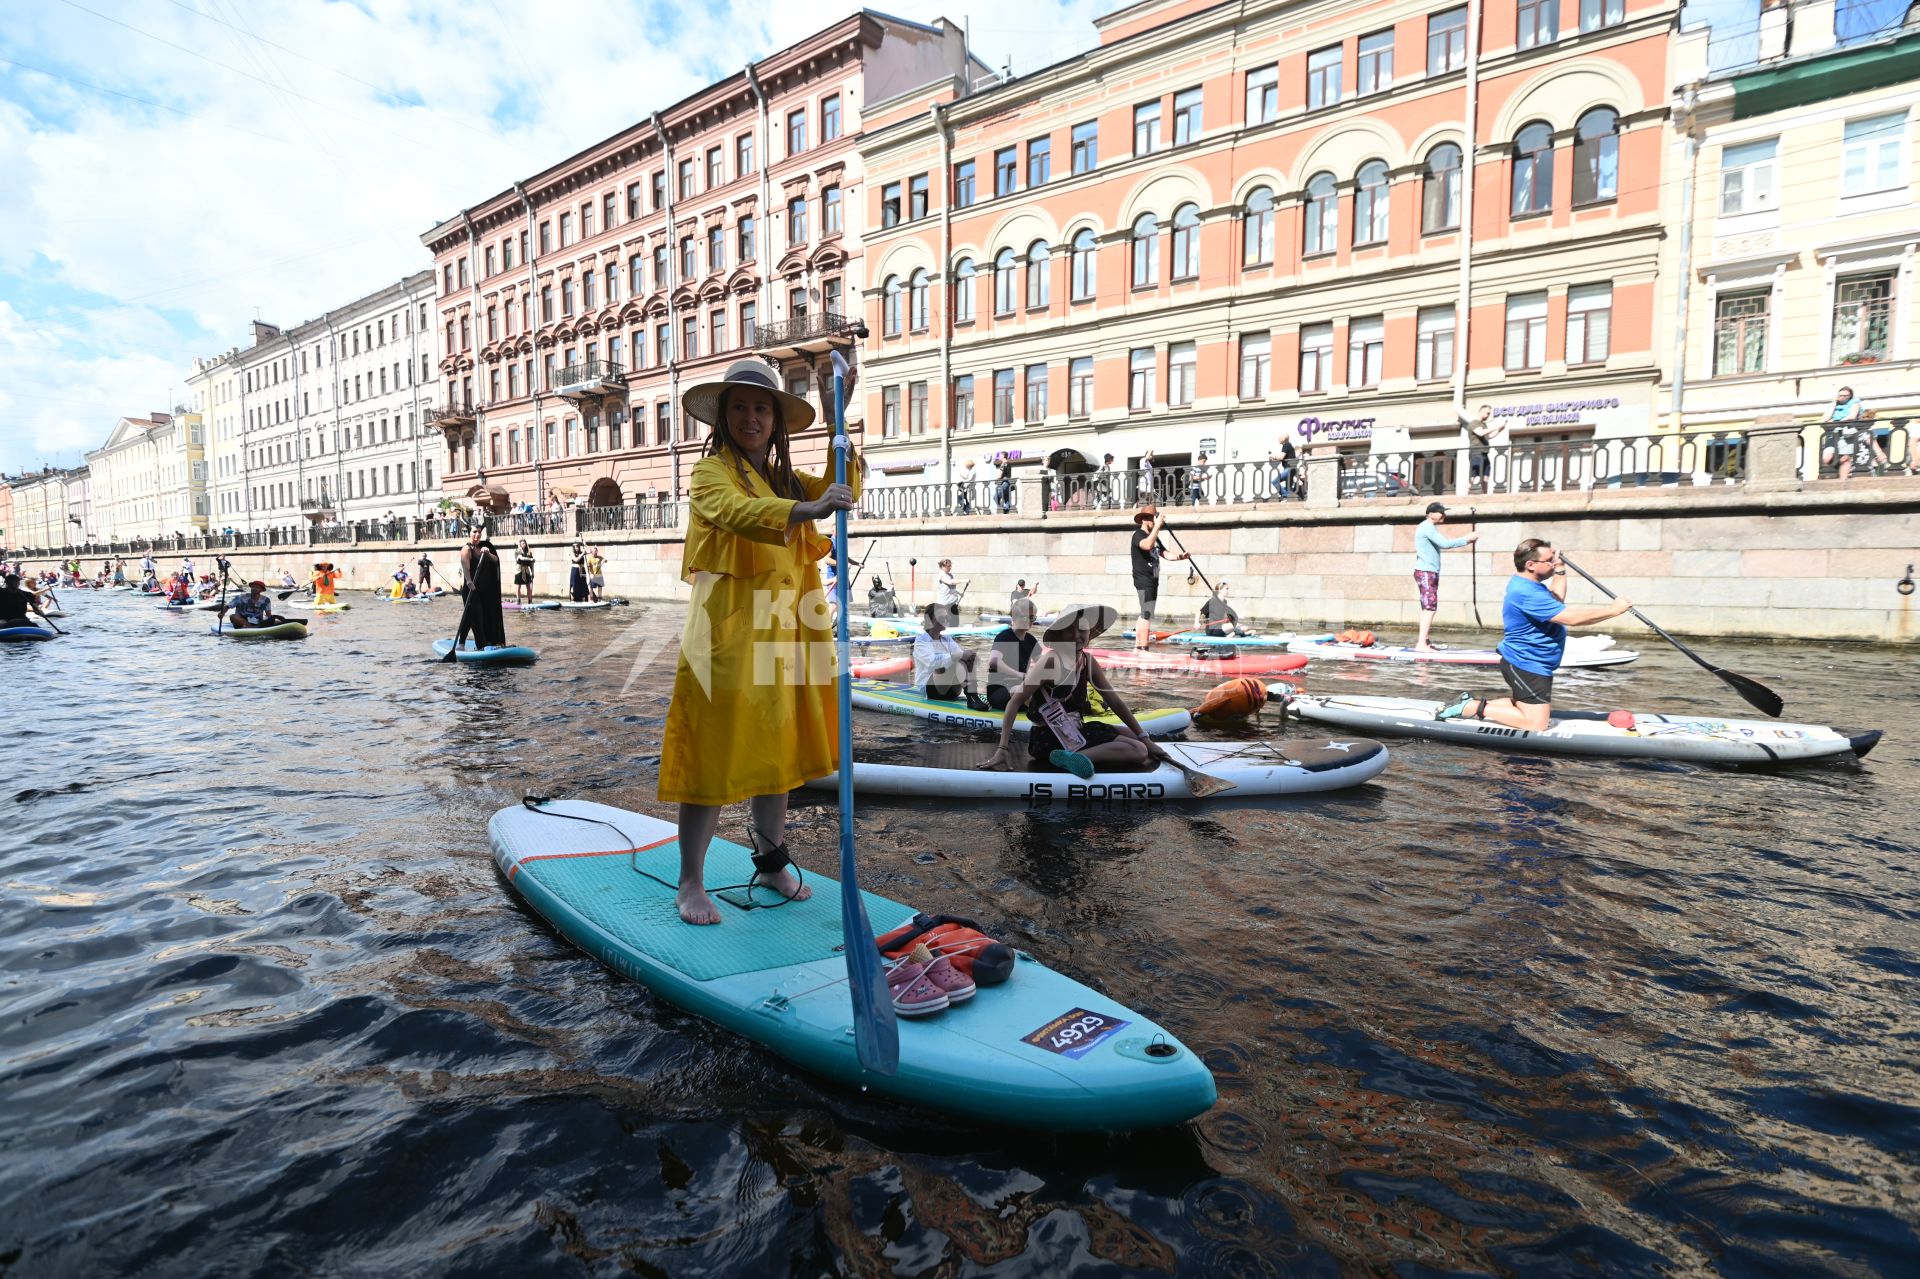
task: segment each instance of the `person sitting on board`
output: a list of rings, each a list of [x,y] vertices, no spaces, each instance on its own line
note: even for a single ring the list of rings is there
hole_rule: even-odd
[[[442,661],[456,661],[456,653],[471,633],[475,649],[506,647],[500,583],[500,563],[498,553],[481,525],[472,528],[460,558],[463,584],[461,590],[464,605],[452,647]]]
[[[420,598],[422,594],[414,582],[409,581],[404,584],[403,594],[403,598],[410,599]]]
[[[797,605],[821,588],[817,562],[833,548],[813,524],[856,506],[860,485],[797,472],[790,462],[789,435],[813,424],[815,412],[807,400],[784,391],[764,361],[743,358],[729,366],[721,380],[693,385],[681,397],[686,417],[710,426],[703,457],[692,469],[682,571],[694,587],[680,648],[659,766],[658,798],[679,805],[678,913],[690,925],[719,924],[722,918],[705,887],[705,858],[724,806],[750,799],[754,883],[795,901],[812,895],[792,870],[785,839],[789,792],[839,767],[834,661],[814,656],[833,653],[833,634],[820,624],[819,611]],[[848,461],[864,472],[865,461],[855,452]]]
[[[1622,598],[1598,605],[1572,609],[1565,604],[1566,572],[1558,551],[1541,538],[1524,539],[1514,551],[1515,574],[1508,582],[1503,609],[1505,637],[1498,647],[1501,673],[1512,696],[1492,700],[1463,693],[1436,713],[1437,720],[1469,718],[1534,732],[1546,730],[1550,725],[1553,676],[1564,655],[1567,627],[1600,624],[1630,611],[1632,601]]]
[[[192,596],[188,579],[179,572],[170,577],[167,589],[168,601],[175,604],[186,604],[191,602]]]
[[[236,629],[249,629],[283,624],[287,619],[274,614],[272,610],[272,600],[266,593],[267,587],[265,581],[255,580],[250,582],[246,593],[236,595],[222,610],[229,613],[228,625]]]
[[[957,607],[934,601],[922,609],[923,628],[913,641],[913,685],[930,701],[956,701],[964,699],[969,708],[980,711],[990,710],[990,703],[977,692],[976,670],[978,655],[944,632],[957,618]]]
[[[1139,771],[1164,754],[1141,727],[1088,648],[1096,637],[1113,626],[1119,614],[1112,606],[1083,604],[1063,610],[1044,631],[1044,643],[1003,712],[997,750],[980,768],[990,770],[1012,769],[1010,741],[1016,716],[1025,712],[1032,726],[1028,735],[1028,768],[1037,771],[1058,770],[1088,779],[1096,771]],[[1090,694],[1097,689],[1109,713],[1120,718],[1121,726],[1091,720]]]
[[[393,584],[390,590],[390,598],[396,599],[405,598],[409,593],[406,588],[410,580],[404,565],[391,575]]]
[[[22,588],[20,575],[11,572],[6,574],[0,587],[0,629],[33,625],[29,615],[40,612],[38,593]]]
[[[1021,684],[1039,646],[1039,637],[1031,633],[1036,611],[1032,598],[1016,597],[1011,602],[1009,625],[994,636],[988,654],[986,697],[991,708],[997,711],[1005,711],[1014,690]]]
[[[281,575],[281,587],[288,589],[297,589],[299,584],[289,569],[283,568]]]
[[[1203,604],[1196,617],[1196,625],[1211,637],[1224,637],[1244,635],[1249,633],[1241,624],[1237,613],[1227,601],[1229,584],[1224,580],[1215,584],[1211,595]]]
[[[885,585],[881,577],[876,574],[871,577],[868,595],[868,615],[877,618],[890,618],[898,615],[898,605],[894,592]]]
[[[515,551],[515,571],[513,579],[516,590],[516,603],[526,606],[534,602],[532,587],[534,576],[535,557],[527,539],[523,537],[518,540]]]
[[[1013,613],[1022,601],[1037,605],[1038,579],[1030,589],[1024,579],[1018,579],[1015,587],[1010,594],[1010,602],[1009,615]]]

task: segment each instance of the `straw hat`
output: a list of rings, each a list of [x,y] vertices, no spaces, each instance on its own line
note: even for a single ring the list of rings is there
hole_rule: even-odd
[[[815,421],[815,411],[807,401],[786,391],[779,385],[773,370],[760,359],[746,358],[731,363],[720,380],[696,384],[682,394],[682,409],[694,419],[712,426],[720,426],[719,409],[721,393],[730,387],[751,387],[769,392],[781,406],[784,424],[789,435],[804,429]]]
[[[1112,606],[1104,604],[1080,604],[1063,609],[1045,629],[1044,636],[1049,640],[1073,634],[1083,623],[1092,627],[1092,635],[1097,636],[1112,627],[1118,619],[1118,611]]]
[[[1156,504],[1152,500],[1142,504],[1134,513],[1132,518],[1136,524],[1157,517],[1158,513]]]

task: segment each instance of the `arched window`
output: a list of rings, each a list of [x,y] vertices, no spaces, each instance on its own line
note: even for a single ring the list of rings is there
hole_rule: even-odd
[[[910,275],[908,283],[908,323],[912,331],[923,332],[929,328],[929,273],[923,269],[917,269]]]
[[[1390,206],[1388,168],[1384,161],[1374,160],[1362,165],[1356,175],[1355,212],[1353,237],[1355,245],[1384,243],[1388,239],[1390,226]]]
[[[1267,265],[1273,262],[1275,201],[1271,189],[1261,186],[1250,192],[1245,203],[1243,226],[1243,259],[1246,265]]]
[[[1573,201],[1576,206],[1614,200],[1618,192],[1618,114],[1609,108],[1597,107],[1583,114],[1577,123],[1573,157]]]
[[[1050,303],[1050,278],[1051,252],[1049,246],[1043,241],[1036,241],[1030,247],[1027,254],[1026,281],[1026,304],[1029,309],[1045,309]]]
[[[1011,247],[1000,251],[995,257],[993,274],[995,314],[1000,315],[1012,314],[1016,307],[1015,267],[1017,257]]]
[[[1071,299],[1076,302],[1094,299],[1096,291],[1096,237],[1090,229],[1084,229],[1075,234],[1071,242]]]
[[[1199,242],[1200,220],[1197,207],[1188,203],[1176,209],[1173,220],[1172,241],[1172,278],[1177,280],[1194,279],[1199,275]]]
[[[1334,252],[1338,242],[1338,198],[1336,181],[1330,173],[1323,172],[1313,176],[1306,185],[1304,251],[1307,255]]]
[[[899,336],[902,331],[902,286],[898,276],[888,276],[883,285],[884,303],[883,334],[890,337]]]
[[[1511,199],[1511,216],[1517,217],[1548,212],[1551,208],[1553,181],[1552,130],[1546,123],[1534,122],[1521,129],[1514,142]]]
[[[961,258],[954,268],[953,294],[952,307],[954,324],[971,324],[975,317],[975,296],[977,285],[977,271],[972,258]]]
[[[1137,289],[1153,288],[1158,282],[1158,221],[1150,212],[1136,219],[1132,228],[1132,286]]]
[[[1422,201],[1423,205],[1422,232],[1428,234],[1458,228],[1460,220],[1462,150],[1453,143],[1443,143],[1431,149],[1427,156],[1423,180]]]

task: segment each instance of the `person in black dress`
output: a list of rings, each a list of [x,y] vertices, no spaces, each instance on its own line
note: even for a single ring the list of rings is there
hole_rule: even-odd
[[[463,578],[462,594],[466,601],[454,642],[455,651],[471,635],[476,648],[504,647],[506,643],[502,608],[500,560],[495,546],[476,527],[462,552],[460,561]],[[455,661],[454,651],[450,651],[443,660]]]

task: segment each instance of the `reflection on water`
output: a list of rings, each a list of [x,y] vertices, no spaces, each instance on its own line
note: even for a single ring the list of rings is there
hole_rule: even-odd
[[[1890,730],[1868,766],[1767,775],[1533,759],[1406,743],[1380,782],[1342,796],[1140,810],[893,804],[862,811],[862,863],[875,890],[972,919],[1175,1028],[1215,1070],[1220,1104],[1182,1129],[1107,1139],[982,1131],[827,1087],[605,972],[513,903],[486,856],[484,820],[528,790],[584,794],[667,817],[652,790],[681,614],[665,607],[510,617],[513,638],[541,649],[539,666],[495,671],[431,661],[444,613],[373,606],[319,619],[302,645],[229,645],[133,599],[82,597],[70,639],[0,655],[18,709],[0,746],[11,837],[0,853],[0,1274],[218,1273],[1143,1274],[1898,1272],[1915,1253],[1920,880],[1909,801],[1917,778],[1910,654],[1714,645],[1714,657],[1787,693],[1790,717]],[[1647,646],[1639,667],[1567,677],[1564,691],[1589,706],[1739,711],[1680,659]],[[1330,668],[1308,670],[1311,689],[1449,692],[1483,674]],[[796,809],[792,844],[803,865],[831,866],[836,818],[814,797]],[[861,717],[861,750],[900,759],[930,736],[917,723]],[[1135,703],[1194,698],[1205,685],[1123,676]]]

